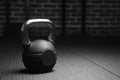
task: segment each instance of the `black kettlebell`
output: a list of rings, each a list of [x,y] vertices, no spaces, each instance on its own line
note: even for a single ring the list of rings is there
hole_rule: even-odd
[[[23,50],[22,61],[23,59],[24,66],[25,66],[27,70],[34,72],[40,72],[51,71],[54,66],[55,66],[57,58],[56,55],[56,50],[54,46],[55,37],[54,34],[54,26],[52,22],[53,21],[51,21],[48,19],[31,19],[27,21],[23,24],[23,25],[21,29],[22,33]],[[31,27],[35,28],[33,27],[36,27],[34,26],[41,27],[41,25],[47,25],[50,31],[48,32],[50,32],[47,39],[46,40],[44,39],[37,39],[32,41],[29,39],[29,35],[28,32]]]

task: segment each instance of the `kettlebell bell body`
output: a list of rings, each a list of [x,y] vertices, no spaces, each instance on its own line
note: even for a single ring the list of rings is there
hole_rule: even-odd
[[[55,66],[57,58],[56,55],[56,50],[54,46],[55,42],[53,41],[56,40],[52,38],[54,38],[54,26],[52,22],[50,20],[46,19],[31,19],[29,20],[25,23],[23,25],[21,31],[22,31],[22,35],[23,49],[24,47],[22,58],[24,65],[25,66],[27,70],[31,71],[40,72],[48,71],[53,70],[51,69]],[[47,24],[50,31],[50,32],[47,39],[46,40],[44,39],[37,39],[32,41],[29,39],[29,35],[28,32],[30,27],[33,27],[33,29],[35,25],[33,26],[30,25],[34,23],[35,24],[37,24],[37,27],[40,27],[40,24],[38,23],[42,23]]]

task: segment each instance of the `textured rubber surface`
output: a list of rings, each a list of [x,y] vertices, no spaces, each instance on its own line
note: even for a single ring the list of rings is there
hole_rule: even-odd
[[[98,57],[100,56],[97,56],[96,52],[95,52],[91,54],[89,53],[91,52],[82,46],[78,46],[69,44],[70,45],[65,45],[62,43],[61,45],[57,45],[57,56],[58,58],[55,66],[52,71],[44,73],[33,73],[27,72],[22,61],[22,47],[19,43],[12,40],[7,39],[7,41],[0,41],[1,45],[0,43],[0,80],[120,80],[120,78],[114,74],[100,67],[101,66],[107,69],[107,67],[106,66],[112,67],[112,70],[110,67],[109,70],[113,71],[113,69],[118,71],[116,72],[120,72],[119,69],[120,66],[115,63],[116,62],[120,64],[120,58],[114,57],[115,55],[115,53],[112,54],[112,52],[110,55],[108,54],[98,54],[102,56]],[[90,60],[87,59],[83,57],[81,57],[81,53],[82,54],[86,57],[90,59]],[[97,65],[96,64],[92,63],[96,60]],[[102,61],[104,61],[104,65],[107,65],[105,66],[104,67]],[[109,56],[112,55],[114,55],[111,57]],[[120,74],[116,73],[117,74],[119,75]],[[91,48],[90,46],[89,49]],[[95,50],[94,47],[93,49]],[[103,56],[105,55],[107,56]],[[110,58],[110,62],[109,60]],[[91,62],[92,60],[93,62]],[[99,61],[99,63],[97,62]],[[100,63],[102,64],[98,64]]]

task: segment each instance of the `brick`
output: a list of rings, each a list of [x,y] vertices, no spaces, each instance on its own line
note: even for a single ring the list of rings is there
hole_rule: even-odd
[[[74,13],[78,10],[75,9],[69,9],[65,10],[69,13],[69,12]]]
[[[90,13],[85,15],[88,16],[96,17],[98,15],[96,13],[92,13],[91,15]]]
[[[20,7],[19,9],[17,8],[11,8],[13,9],[9,9],[14,12],[19,12],[20,11]]]
[[[41,8],[43,6],[40,4],[31,4],[30,8],[31,7],[33,7],[33,8],[37,7]]]
[[[44,13],[44,16],[55,16],[55,14]]]
[[[40,17],[43,16],[39,13],[31,13],[32,16]]]
[[[0,7],[4,7],[5,5],[5,3],[0,3]]]
[[[32,0],[35,1],[37,3],[47,3],[49,1],[47,0]]]
[[[72,5],[73,10],[75,8],[81,8],[83,6],[79,4],[77,5]]]
[[[108,25],[108,22],[98,22],[97,25]]]
[[[86,26],[93,25],[91,26],[95,25],[95,22],[91,21],[88,22],[87,20],[86,25]]]
[[[76,0],[66,0],[67,3],[76,3]]]
[[[44,8],[56,8],[56,5],[46,4],[44,4]]]
[[[15,7],[24,7],[25,5],[26,4],[21,4],[17,3],[12,5]]]
[[[82,22],[82,17],[80,18],[81,17],[77,18],[77,20]]]
[[[35,9],[39,12],[42,12],[47,13],[51,10],[47,9],[44,9],[38,8],[40,9]]]
[[[104,14],[106,13],[102,14],[99,14],[100,17],[108,17],[112,15],[109,13]]]
[[[75,13],[71,14],[71,16],[76,17],[82,16],[81,13],[77,13],[73,12]]]
[[[111,25],[118,26],[120,26],[120,22],[111,22]]]
[[[102,4],[98,6],[103,9],[106,8],[111,8],[111,5]]]
[[[52,18],[51,20],[58,22],[62,20],[61,18]]]
[[[115,13],[111,14],[113,17],[115,17],[120,18],[120,13]]]
[[[74,25],[80,25],[82,23],[78,22],[72,22],[69,24]]]
[[[94,12],[97,13],[103,13],[104,11],[103,7],[102,9],[100,8],[96,9],[98,8],[90,10],[94,13]]]
[[[109,17],[105,18],[104,17],[104,21],[109,21],[107,22],[114,21],[115,21],[115,18]]]
[[[101,21],[102,19],[103,18],[99,18],[96,17],[94,18],[89,19],[92,21]]]
[[[62,10],[60,9],[51,9],[51,12],[55,12],[56,13],[60,12],[60,14]]]
[[[70,17],[66,18],[67,21],[71,21],[71,22],[75,21],[75,20],[74,16],[73,18],[68,18]]]
[[[61,17],[63,15],[60,13],[56,13],[56,16]]]
[[[112,3],[116,3],[116,0],[104,0],[104,3],[110,4],[110,3],[114,4]]]
[[[103,0],[91,0],[91,3],[98,4],[103,3]]]
[[[1,13],[0,11],[0,15],[4,16],[2,15],[6,14],[3,12]]]
[[[80,0],[77,0],[77,3],[82,3],[84,1]]]
[[[25,15],[25,13],[15,13],[14,16],[18,16],[21,17]]]
[[[57,4],[57,6],[56,4],[57,8],[62,8],[62,4]]]
[[[65,7],[67,9],[72,9],[72,6],[74,5],[70,4],[66,4]]]
[[[19,1],[17,0],[11,0],[12,4],[14,1],[14,3]]]
[[[50,2],[55,3],[61,3],[61,0],[50,0]]]

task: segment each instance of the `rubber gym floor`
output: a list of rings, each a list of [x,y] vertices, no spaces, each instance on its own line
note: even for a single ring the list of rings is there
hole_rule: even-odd
[[[55,66],[51,72],[43,73],[31,73],[27,72],[22,62],[21,57],[22,53],[22,49],[21,40],[19,39],[6,38],[2,38],[1,40],[0,38],[0,80],[120,80],[120,51],[119,40],[114,38],[113,42],[110,38],[110,40],[95,38],[90,39],[86,38],[85,39],[71,38],[57,38],[56,42],[57,56],[57,62]]]

